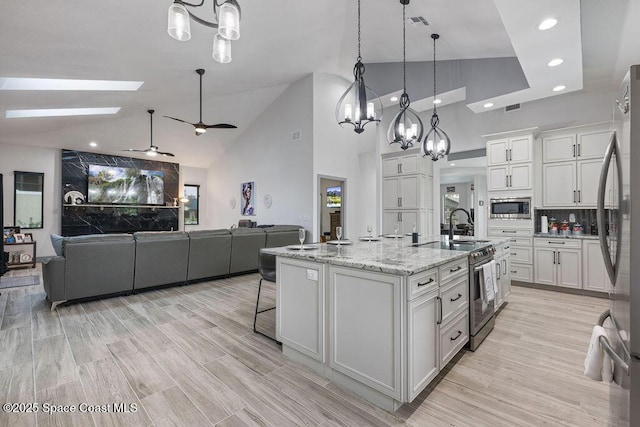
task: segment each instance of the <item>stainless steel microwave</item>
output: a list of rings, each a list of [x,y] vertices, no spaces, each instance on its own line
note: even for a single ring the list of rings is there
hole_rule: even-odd
[[[531,219],[531,197],[527,198],[502,198],[490,199],[490,219]]]

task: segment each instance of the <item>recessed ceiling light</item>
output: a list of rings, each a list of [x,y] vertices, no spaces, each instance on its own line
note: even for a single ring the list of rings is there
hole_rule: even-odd
[[[394,96],[390,98],[391,103],[392,102],[394,102],[398,101],[398,97],[396,96]]]
[[[490,102],[486,103],[482,106],[485,108],[490,108],[494,106],[494,104]]]
[[[553,27],[558,23],[557,19],[552,18],[548,18],[541,22],[538,27],[539,30],[547,30]]]
[[[0,78],[0,90],[49,90],[72,91],[135,91],[139,89],[144,82],[138,81],[122,81],[100,80],[51,79],[40,78]]]
[[[97,147],[98,144],[95,142],[91,142],[88,144],[92,147]]]
[[[92,115],[115,114],[120,110],[120,107],[111,107],[107,108],[77,108],[55,109],[42,109],[20,110],[7,110],[5,117],[8,118],[20,118],[43,117],[79,116],[86,115]]]
[[[562,85],[559,85],[555,87],[552,90],[555,92],[564,91],[562,90],[566,89],[566,86]]]
[[[441,103],[443,101],[440,99],[434,99],[433,104],[436,104],[437,105]]]
[[[450,166],[455,166],[455,163],[451,163]]]
[[[550,67],[554,67],[559,65],[563,63],[563,59],[559,58],[557,58],[552,60],[548,63],[549,68]]]

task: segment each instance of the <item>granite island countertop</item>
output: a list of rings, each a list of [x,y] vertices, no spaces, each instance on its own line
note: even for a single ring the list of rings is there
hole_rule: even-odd
[[[380,237],[380,241],[371,241],[351,240],[349,244],[339,246],[325,243],[305,244],[308,249],[293,249],[296,245],[291,245],[286,247],[270,248],[262,249],[266,253],[289,258],[325,263],[377,272],[400,275],[411,275],[456,260],[467,257],[470,252],[457,250],[437,249],[426,247],[425,242],[439,242],[443,239],[448,240],[443,236],[426,236],[419,239],[417,247],[412,244],[410,235],[399,238],[392,238]],[[509,240],[481,240],[487,245],[497,245]],[[459,236],[461,240],[477,240],[472,237]]]

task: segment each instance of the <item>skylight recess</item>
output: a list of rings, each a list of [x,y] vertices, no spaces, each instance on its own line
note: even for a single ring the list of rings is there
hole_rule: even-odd
[[[0,90],[47,90],[70,91],[136,91],[141,87],[144,82],[138,81],[91,80],[59,79],[37,78],[26,78],[0,77]]]

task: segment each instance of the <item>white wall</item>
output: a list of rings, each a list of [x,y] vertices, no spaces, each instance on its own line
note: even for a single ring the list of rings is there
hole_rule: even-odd
[[[369,125],[362,134],[356,134],[351,126],[347,125],[343,128],[336,124],[335,113],[336,103],[350,83],[340,77],[322,73],[313,73],[313,172],[314,176],[322,175],[347,179],[343,193],[345,222],[343,226],[345,239],[353,239],[366,234],[367,224],[375,225],[377,200],[376,190],[376,156],[369,153],[376,150],[376,129],[374,125]],[[313,198],[313,224],[319,224],[318,196]],[[313,179],[313,194],[319,194],[317,179]],[[314,241],[319,240],[318,227],[314,227]]]
[[[208,170],[206,193],[202,193],[201,198],[207,198],[206,215],[208,228],[227,228],[241,219],[251,219],[259,224],[282,224],[303,225],[310,233],[312,226],[314,191],[312,159],[313,153],[313,116],[312,112],[313,78],[309,75],[291,84],[250,126],[235,143],[227,146],[223,155],[213,161]],[[255,181],[255,216],[242,217],[240,213],[241,199],[241,182]],[[273,203],[270,209],[266,208],[264,202],[265,193],[271,195]],[[301,139],[291,143],[291,133],[295,131],[301,131]],[[235,198],[235,207],[231,208],[230,199]]]
[[[14,185],[14,171],[40,172],[44,173],[43,211],[44,209],[43,228],[29,230],[37,242],[37,257],[50,256],[55,255],[49,237],[51,233],[59,234],[61,225],[61,208],[62,204],[61,185],[61,155],[60,150],[37,147],[0,144],[0,171],[4,176],[3,182],[4,204],[3,214],[4,218],[4,225],[13,225]]]
[[[180,165],[180,194],[181,196],[185,184],[196,185],[200,185],[199,193],[200,197],[198,201],[199,209],[199,225],[184,225],[184,210],[180,208],[179,229],[187,231],[193,230],[214,228],[210,225],[211,220],[208,207],[210,199],[207,196],[207,186],[208,182],[207,178],[208,170],[203,168],[190,167]]]

